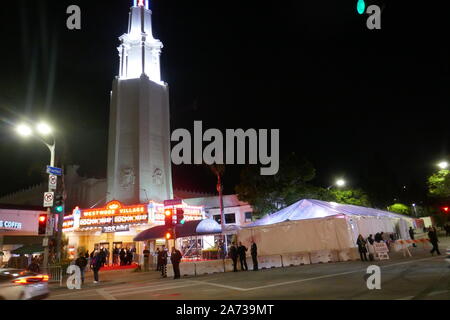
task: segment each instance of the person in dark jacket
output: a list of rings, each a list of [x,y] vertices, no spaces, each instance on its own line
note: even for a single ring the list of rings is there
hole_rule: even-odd
[[[133,252],[129,249],[127,249],[126,256],[127,265],[131,265],[131,264],[133,260]]]
[[[161,271],[162,259],[162,253],[159,249],[158,247],[156,252],[157,258],[157,269],[155,270],[160,271]]]
[[[119,263],[119,259],[120,251],[118,247],[116,246],[113,250],[113,265],[118,265]]]
[[[161,273],[163,278],[166,278],[167,276],[167,268],[168,254],[166,250],[163,245],[163,250],[161,252]]]
[[[376,233],[374,238],[375,242],[379,243],[380,242],[382,241],[382,235],[380,233]]]
[[[412,227],[409,228],[409,233],[411,240],[414,240],[414,231]],[[416,245],[417,244],[413,243],[413,247],[416,247]]]
[[[371,233],[367,239],[367,240],[371,246],[372,244],[373,246],[374,241],[373,236]]]
[[[435,228],[434,227],[430,227],[428,234],[428,235],[430,242],[432,245],[433,246],[431,251],[430,252],[433,256],[435,251],[436,251],[438,255],[442,255],[441,254],[438,247],[438,243],[439,241],[437,236],[437,232]]]
[[[91,261],[91,269],[93,270],[94,276],[94,283],[98,283],[99,281],[99,271],[102,266],[103,261],[103,257],[101,253],[98,250],[94,255]]]
[[[229,251],[230,258],[232,259],[233,263],[233,271],[235,272],[239,271],[237,269],[237,267],[238,251],[235,245],[236,244],[232,244]]]
[[[241,243],[243,242],[239,242],[238,252],[241,268],[241,270],[246,271],[248,271],[248,268],[246,260],[246,256],[247,248]]]
[[[81,253],[77,259],[76,258],[75,265],[79,267],[80,269],[82,284],[84,284],[84,282],[85,276],[84,278],[85,273],[85,269],[88,263],[86,258]]]
[[[257,246],[253,239],[252,241],[251,250],[251,254],[253,265],[253,271],[258,271],[258,267],[257,250]]]
[[[361,234],[358,237],[357,242],[358,248],[359,254],[360,252],[361,261],[368,261],[366,253],[367,253],[366,242],[364,239]]]
[[[32,259],[31,263],[30,264],[27,268],[28,271],[36,273],[40,273],[40,267],[36,260],[37,259]]]
[[[120,256],[120,264],[121,266],[125,265],[126,261],[126,253],[124,249],[125,248],[121,248],[119,256]]]
[[[174,279],[180,279],[180,264],[182,257],[182,256],[181,252],[174,247],[172,247],[171,256],[171,261],[173,266],[174,274]]]

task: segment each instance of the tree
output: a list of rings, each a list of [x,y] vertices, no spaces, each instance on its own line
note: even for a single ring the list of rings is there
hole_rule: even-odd
[[[433,198],[446,198],[450,197],[450,170],[441,170],[436,173],[432,174],[428,179],[427,183],[428,185],[428,195]]]
[[[335,199],[331,200],[338,203],[354,205],[358,206],[371,207],[371,203],[367,194],[363,190],[359,189],[334,189],[330,190],[331,196]]]
[[[407,215],[411,215],[411,208],[404,204],[400,203],[396,203],[388,207],[388,210],[399,214]]]
[[[315,177],[315,170],[312,164],[304,158],[300,158],[294,154],[291,154],[281,161],[279,172],[275,175],[271,176],[264,176],[260,175],[259,168],[255,166],[247,167],[241,172],[241,179],[240,184],[236,186],[236,192],[240,200],[247,202],[253,207],[255,216],[259,217],[265,214],[277,211],[289,205],[302,198],[314,198],[319,194],[323,193],[322,189],[306,184]]]

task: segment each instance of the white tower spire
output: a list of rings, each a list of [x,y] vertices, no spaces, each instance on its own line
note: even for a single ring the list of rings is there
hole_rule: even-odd
[[[164,84],[161,82],[160,61],[160,56],[163,45],[160,40],[154,38],[152,32],[152,12],[149,8],[149,0],[134,0],[134,4],[130,11],[128,32],[120,37],[121,44],[118,48],[120,58],[119,79],[132,79],[139,78],[144,74],[151,80],[159,84]]]

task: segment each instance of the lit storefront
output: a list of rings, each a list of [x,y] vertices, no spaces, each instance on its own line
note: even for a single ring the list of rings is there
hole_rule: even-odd
[[[91,252],[96,248],[105,248],[110,252],[109,261],[111,263],[111,255],[114,248],[123,248],[136,249],[136,253],[142,254],[144,243],[133,241],[136,235],[145,230],[155,226],[164,225],[164,212],[165,208],[164,204],[151,201],[147,204],[142,204],[127,206],[118,201],[110,201],[104,208],[82,209],[76,207],[71,215],[64,218],[63,226],[63,230],[69,241],[69,254],[73,259],[76,255],[76,251],[83,249]],[[204,219],[204,211],[202,206],[192,206],[182,203],[171,207],[176,208],[182,208],[184,212],[185,221],[199,220]],[[155,251],[157,247],[167,244],[164,239],[156,239],[147,243],[150,251]]]

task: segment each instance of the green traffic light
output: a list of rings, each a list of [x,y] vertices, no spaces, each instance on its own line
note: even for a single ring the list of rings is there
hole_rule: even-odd
[[[364,0],[358,0],[357,6],[357,10],[359,14],[363,14],[365,11],[365,5],[366,7]]]
[[[182,219],[180,223],[183,224],[185,223],[185,219]]]
[[[63,206],[58,206],[54,209],[59,213],[63,212]]]

